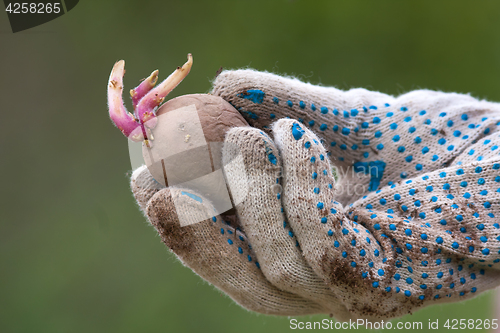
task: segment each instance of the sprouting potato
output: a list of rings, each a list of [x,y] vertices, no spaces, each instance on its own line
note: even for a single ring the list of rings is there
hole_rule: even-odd
[[[133,141],[143,142],[142,151],[144,161],[154,179],[165,186],[180,186],[193,189],[211,201],[219,212],[229,211],[232,207],[222,173],[221,156],[222,146],[226,132],[233,127],[248,126],[247,122],[233,106],[220,97],[207,94],[196,94],[180,96],[164,103],[165,98],[188,74],[192,65],[192,56],[188,53],[188,60],[182,67],[178,67],[170,76],[157,86],[158,70],[155,71],[138,86],[130,91],[135,114],[128,113],[124,106],[122,98],[124,67],[124,60],[118,61],[114,66],[108,82],[108,102],[110,118],[123,134]]]

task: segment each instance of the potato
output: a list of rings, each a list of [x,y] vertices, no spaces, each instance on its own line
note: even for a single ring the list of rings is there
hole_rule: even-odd
[[[227,102],[220,97],[204,94],[197,94],[181,96],[166,102],[155,112],[155,108],[161,104],[167,96],[189,73],[193,62],[192,54],[188,54],[186,64],[178,68],[157,86],[158,70],[154,71],[136,87],[130,91],[134,110],[133,114],[127,111],[123,102],[123,79],[125,72],[125,63],[122,59],[114,64],[107,84],[109,114],[113,124],[132,142],[142,142],[142,153],[143,159],[151,174],[157,182],[166,186],[177,186],[187,190],[182,192],[196,200],[209,199],[215,210],[206,213],[210,216],[231,210],[233,206],[231,202],[222,171],[222,146],[226,132],[232,127],[249,126],[243,117]],[[134,146],[129,144],[133,166],[136,154]]]
[[[160,107],[156,114],[160,116],[172,110],[185,106],[194,104],[196,106],[203,130],[207,142],[223,142],[227,130],[233,127],[250,126],[242,116],[232,105],[220,97],[207,94],[191,94],[177,97],[166,102]]]
[[[144,161],[155,180],[166,186],[178,185],[184,188],[191,188],[211,201],[219,212],[227,211],[232,207],[221,170],[221,150],[226,132],[233,127],[248,126],[248,124],[238,111],[221,97],[205,94],[192,94],[178,97],[164,103],[157,111],[157,123],[152,132],[151,148],[149,148],[143,143],[142,148]]]

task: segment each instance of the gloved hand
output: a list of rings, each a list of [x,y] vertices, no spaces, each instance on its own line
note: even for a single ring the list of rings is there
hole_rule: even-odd
[[[189,189],[165,188],[155,182],[145,167],[137,169],[132,176],[132,189],[139,204],[166,244],[184,263],[247,309],[268,314],[289,315],[328,313],[340,320],[363,318],[375,320],[400,316],[426,305],[463,300],[500,284],[498,267],[500,231],[498,222],[500,187],[500,159],[498,153],[500,108],[498,104],[480,101],[464,95],[427,91],[415,91],[397,98],[357,88],[346,92],[332,88],[319,87],[265,73],[244,70],[223,72],[215,79],[213,92],[233,104],[255,128],[234,128],[227,134],[222,154],[225,175],[239,218],[234,229],[219,216],[205,216],[211,204]],[[175,210],[191,211],[192,220],[201,222],[180,228]],[[336,168],[339,181],[335,181],[331,166]]]

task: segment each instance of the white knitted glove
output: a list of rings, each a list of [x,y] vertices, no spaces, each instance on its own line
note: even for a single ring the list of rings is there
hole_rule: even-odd
[[[232,103],[246,118],[251,125],[269,132],[272,123],[273,140],[261,130],[250,128],[233,128],[226,137],[223,158],[227,183],[236,202],[239,221],[232,221],[233,228],[219,216],[207,219],[203,215],[210,203],[187,189],[163,188],[154,181],[146,168],[137,169],[132,176],[132,188],[137,200],[167,245],[188,266],[205,279],[224,291],[245,308],[262,313],[285,315],[328,313],[340,320],[352,318],[384,319],[403,315],[423,306],[466,299],[500,284],[498,267],[500,231],[498,222],[500,189],[500,160],[498,153],[500,108],[498,104],[480,101],[469,96],[428,91],[415,91],[396,98],[362,89],[355,89],[345,92],[332,88],[319,87],[265,73],[243,70],[222,72],[215,81],[213,93]],[[193,221],[204,221],[180,228],[173,204],[173,197],[178,208],[180,203],[191,212]],[[336,184],[330,158],[340,177]],[[233,163],[241,157],[243,163]]]

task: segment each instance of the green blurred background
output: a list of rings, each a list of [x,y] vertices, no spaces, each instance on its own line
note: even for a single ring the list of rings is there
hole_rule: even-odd
[[[258,315],[245,311],[183,266],[170,254],[139,211],[129,190],[127,177],[130,167],[126,140],[107,118],[106,85],[109,73],[115,60],[126,59],[126,90],[133,87],[153,70],[159,68],[161,80],[185,61],[188,51],[194,55],[194,65],[190,74],[171,96],[208,91],[217,69],[247,67],[297,76],[308,81],[341,88],[360,87],[396,94],[419,88],[472,93],[476,97],[500,102],[500,2],[496,1],[250,1],[81,1],[71,12],[47,24],[16,34],[11,33],[5,12],[0,14],[0,141],[2,185],[0,203],[0,332],[275,332],[290,331],[288,319]],[[422,321],[453,318],[494,319],[493,296],[491,292],[464,303],[431,307],[399,320]],[[323,315],[300,320],[322,320]]]

